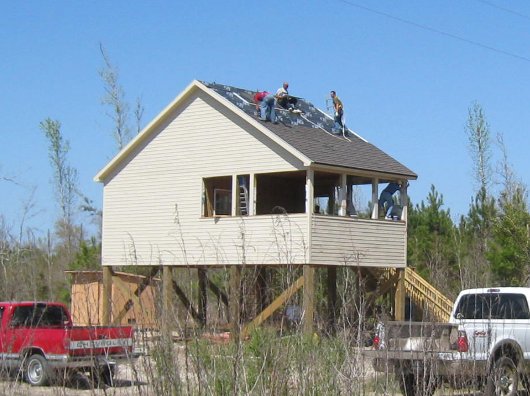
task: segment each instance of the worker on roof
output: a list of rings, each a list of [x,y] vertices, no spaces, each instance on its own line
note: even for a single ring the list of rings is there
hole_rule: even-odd
[[[288,82],[284,82],[282,87],[278,89],[276,93],[276,97],[277,99],[281,99],[289,95],[288,92],[289,84]]]
[[[344,131],[343,114],[343,106],[342,102],[336,94],[336,92],[332,90],[330,93],[331,98],[332,98],[334,109],[334,127],[332,128],[332,132],[334,133],[338,133],[338,132],[342,133]]]
[[[268,95],[269,95],[269,92],[265,91],[257,91],[253,97],[254,104],[255,102],[256,111],[258,111],[260,110],[260,106],[264,98]]]
[[[297,98],[290,96],[288,90],[289,86],[289,82],[284,82],[282,87],[278,89],[275,96],[278,104],[283,108],[288,110],[292,112],[293,111],[295,110],[295,106],[297,102]]]
[[[254,101],[256,106],[256,110],[259,110],[258,116],[260,120],[265,121],[270,121],[275,124],[277,123],[275,110],[276,100],[275,95],[271,94],[266,91],[257,92],[254,96]]]

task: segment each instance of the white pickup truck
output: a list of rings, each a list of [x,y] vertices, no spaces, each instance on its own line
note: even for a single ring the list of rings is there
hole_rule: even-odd
[[[516,395],[520,384],[530,392],[530,288],[514,287],[500,287],[498,288],[468,289],[461,292],[456,300],[448,323],[416,322],[389,322],[379,324],[374,339],[374,350],[364,352],[373,359],[373,365],[376,371],[395,374],[403,394],[407,396],[432,395],[438,386],[445,382],[454,388],[472,387],[485,389],[484,395]]]

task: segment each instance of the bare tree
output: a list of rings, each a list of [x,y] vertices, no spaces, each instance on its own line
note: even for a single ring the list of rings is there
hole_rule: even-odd
[[[74,218],[74,212],[77,199],[77,170],[68,164],[67,156],[70,149],[69,141],[65,140],[61,132],[61,125],[59,121],[48,118],[40,123],[40,128],[44,133],[49,142],[49,156],[50,162],[54,171],[54,182],[56,195],[58,200],[61,212],[61,217],[57,223],[58,229],[58,233],[66,242],[68,253],[72,252],[73,239],[75,231]]]
[[[61,122],[48,118],[40,123],[40,128],[44,133],[49,142],[49,158],[54,171],[54,179],[56,192],[61,211],[62,220],[69,224],[72,224],[73,218],[73,213],[77,195],[77,170],[68,165],[67,157],[70,147],[69,141],[65,140],[61,132]]]
[[[104,84],[105,93],[102,100],[102,104],[108,106],[109,110],[105,113],[113,122],[113,136],[116,142],[119,151],[133,138],[129,121],[130,106],[126,100],[125,92],[119,81],[119,72],[116,66],[112,64],[107,52],[100,42],[100,50],[104,63],[104,67],[98,72]],[[143,115],[144,109],[142,104],[140,98],[137,98],[134,110],[134,114],[136,125],[136,134],[141,130],[141,120]]]
[[[141,131],[142,125],[141,127],[144,110],[144,108],[141,101],[141,98],[137,98],[134,112],[136,125],[136,132],[137,134]]]
[[[105,94],[102,99],[102,103],[110,107],[110,110],[106,113],[113,122],[113,135],[117,144],[118,150],[121,150],[128,142],[131,138],[130,128],[128,126],[129,106],[125,100],[125,94],[123,88],[119,82],[119,71],[111,62],[109,57],[103,45],[100,42],[100,51],[104,62],[104,66],[99,72],[100,76],[104,82]]]

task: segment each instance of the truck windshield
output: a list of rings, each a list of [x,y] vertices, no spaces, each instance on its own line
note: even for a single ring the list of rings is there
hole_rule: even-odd
[[[462,296],[455,312],[456,318],[469,319],[530,319],[530,313],[526,297],[522,294],[500,293],[485,293],[483,294],[471,294]]]
[[[16,307],[12,317],[11,326],[16,327],[52,327],[63,326],[68,321],[68,317],[64,309],[60,306],[41,304],[34,304],[36,305],[20,306]]]

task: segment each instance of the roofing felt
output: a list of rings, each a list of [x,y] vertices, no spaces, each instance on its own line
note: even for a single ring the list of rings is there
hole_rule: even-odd
[[[410,179],[418,178],[415,173],[381,150],[349,130],[346,138],[332,133],[334,122],[332,117],[303,98],[298,98],[296,108],[300,110],[303,114],[296,114],[278,107],[276,112],[278,124],[259,120],[253,99],[255,91],[248,90],[220,84],[201,82],[206,86],[214,91],[238,107],[247,114],[251,116],[288,144],[303,154],[316,164],[335,166],[404,176]]]

